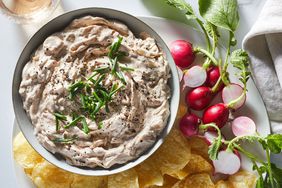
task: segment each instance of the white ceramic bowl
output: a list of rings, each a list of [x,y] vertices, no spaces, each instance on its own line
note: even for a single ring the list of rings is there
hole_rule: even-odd
[[[71,172],[84,175],[95,176],[109,175],[127,170],[139,164],[155,152],[161,145],[173,126],[176,116],[178,108],[180,95],[179,86],[179,82],[176,68],[172,57],[168,48],[165,43],[155,31],[143,22],[135,17],[126,13],[115,10],[102,8],[87,8],[73,11],[64,14],[52,20],[45,25],[37,32],[34,35],[29,41],[25,47],[19,58],[14,72],[12,92],[14,110],[15,112],[16,120],[20,128],[27,140],[38,153],[48,161],[58,167]],[[107,169],[99,167],[93,168],[87,168],[68,165],[63,158],[57,155],[55,155],[46,150],[38,141],[34,134],[33,126],[24,109],[23,108],[23,103],[19,92],[19,88],[22,77],[22,69],[29,60],[32,54],[43,42],[47,37],[56,32],[64,29],[73,19],[85,16],[86,15],[92,15],[120,21],[128,26],[131,31],[137,36],[144,31],[146,32],[157,41],[157,43],[162,49],[166,55],[171,71],[171,76],[169,83],[171,89],[170,108],[170,116],[168,120],[167,125],[159,136],[154,144],[150,148],[137,158],[124,164],[115,165]]]

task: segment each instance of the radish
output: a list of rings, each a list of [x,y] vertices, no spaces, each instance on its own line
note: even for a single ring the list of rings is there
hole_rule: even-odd
[[[186,102],[189,106],[191,109],[198,110],[202,110],[208,106],[213,98],[213,92],[211,88],[204,86],[200,86],[188,92],[186,96]]]
[[[204,134],[204,138],[206,143],[209,145],[211,145],[216,138],[218,137],[218,133],[213,131],[206,131]],[[225,139],[226,138],[222,137],[222,141],[225,141]]]
[[[231,175],[234,174],[239,171],[241,164],[240,158],[237,155],[230,151],[223,150],[218,153],[218,157],[217,160],[212,160],[215,171],[215,173],[219,173]]]
[[[220,70],[218,66],[213,66],[207,71],[207,75],[206,86],[211,87],[215,86],[215,85],[218,81],[218,79],[221,79],[220,74]],[[223,89],[224,85],[222,82],[221,82],[219,86],[218,85],[219,89],[218,89],[219,91]]]
[[[244,87],[243,89],[240,85],[233,83],[231,83],[223,88],[222,93],[222,99],[225,104],[231,103],[233,100],[233,105],[232,105],[229,107],[235,110],[236,110],[243,106],[246,100],[246,95],[244,93]]]
[[[198,66],[194,66],[189,69],[185,71],[184,72],[184,78],[183,76],[184,82],[184,86],[189,86],[187,87],[194,88],[202,85],[206,82],[207,76],[206,70],[202,67],[197,65]]]
[[[195,53],[194,55],[192,44],[184,40],[177,40],[173,42],[172,43],[170,49],[172,55],[176,65],[181,68],[185,68],[191,65],[195,59]]]
[[[241,136],[254,135],[256,132],[256,126],[253,120],[248,117],[244,116],[240,116],[240,117],[235,118],[232,123],[231,127],[233,132],[235,136]]]
[[[214,123],[220,128],[221,128],[225,125],[228,120],[229,116],[229,110],[228,105],[221,103],[219,103],[212,106],[211,106],[204,111],[203,115],[203,119],[202,119],[204,124],[213,123]]]
[[[199,131],[200,118],[197,116],[193,114],[185,114],[181,119],[179,123],[179,127],[184,136],[191,137],[189,136],[197,135]]]

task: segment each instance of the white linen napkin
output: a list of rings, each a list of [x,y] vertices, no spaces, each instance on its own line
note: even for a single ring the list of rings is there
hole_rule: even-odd
[[[251,70],[253,78],[261,94],[264,101],[270,118],[272,131],[275,133],[282,133],[282,0],[268,0],[265,4],[257,20],[249,32],[245,37],[243,41],[243,47],[249,54],[251,61]]]

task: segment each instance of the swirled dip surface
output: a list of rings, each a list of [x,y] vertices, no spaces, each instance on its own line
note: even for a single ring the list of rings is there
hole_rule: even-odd
[[[167,84],[170,73],[169,67],[163,52],[157,45],[154,39],[145,34],[141,34],[139,38],[135,37],[126,25],[98,17],[87,16],[75,20],[62,31],[49,36],[33,55],[30,60],[25,66],[22,73],[22,80],[19,91],[23,101],[24,107],[34,126],[34,132],[40,143],[50,152],[61,154],[70,165],[93,167],[99,166],[108,168],[115,164],[121,164],[138,157],[155,142],[157,137],[166,125],[169,114],[169,104],[170,90]],[[124,37],[120,49],[129,55],[119,61],[120,65],[125,65],[135,70],[124,72],[126,83],[123,89],[116,93],[109,105],[109,113],[102,108],[94,120],[86,115],[86,121],[91,131],[87,134],[82,131],[80,124],[66,128],[62,125],[57,131],[54,113],[59,111],[64,114],[83,113],[76,100],[68,99],[69,92],[68,87],[79,80],[84,80],[92,75],[95,68],[109,64],[109,47],[119,36]],[[102,85],[108,89],[115,83],[121,83],[116,77],[108,74]],[[76,140],[71,143],[55,143],[53,138],[68,138],[76,136]],[[71,122],[71,115],[67,115],[67,121]],[[99,121],[104,125],[99,128]]]

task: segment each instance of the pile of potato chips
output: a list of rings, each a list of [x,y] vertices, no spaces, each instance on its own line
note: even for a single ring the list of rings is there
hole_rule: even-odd
[[[184,138],[176,126],[171,131],[160,148],[148,159],[139,165],[129,170],[113,175],[102,177],[92,177],[79,175],[64,171],[46,161],[30,146],[21,133],[18,134],[14,140],[14,158],[38,188],[252,188],[255,186],[256,176],[249,172],[241,171],[227,178],[227,180],[213,181],[213,167],[207,153],[208,147],[206,143],[201,138]]]

